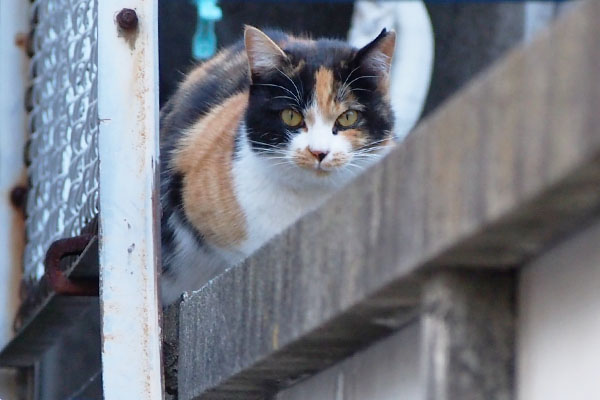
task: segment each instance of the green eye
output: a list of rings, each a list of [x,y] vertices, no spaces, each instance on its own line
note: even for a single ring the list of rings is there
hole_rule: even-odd
[[[359,117],[359,115],[357,111],[352,110],[348,110],[342,114],[338,117],[337,122],[340,126],[344,127],[348,127],[354,125],[357,121]]]
[[[303,119],[302,115],[298,112],[292,109],[286,109],[281,112],[281,117],[284,123],[289,126],[292,127],[296,127],[300,126],[303,121]]]

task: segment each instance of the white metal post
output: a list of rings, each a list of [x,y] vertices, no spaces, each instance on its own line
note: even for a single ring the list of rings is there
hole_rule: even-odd
[[[24,97],[27,73],[27,59],[25,51],[17,47],[16,40],[18,34],[27,34],[29,3],[19,0],[1,0],[0,5],[0,75],[0,255],[0,328],[0,349],[13,337],[12,325],[19,302],[18,295],[19,283],[21,275],[21,265],[20,261],[23,248],[23,221],[9,201],[12,188],[24,177],[23,150],[25,142],[25,118]],[[9,371],[0,371],[0,399],[16,399],[16,389]]]
[[[127,399],[162,400],[161,364],[159,315],[160,309],[157,291],[157,268],[159,252],[157,173],[158,149],[158,113],[157,0],[98,0],[98,105],[100,122],[99,137],[100,177],[99,181],[100,237],[100,277],[102,324],[102,351],[104,398],[108,400]],[[138,21],[133,20],[130,12],[124,23],[117,15],[125,8],[134,10]]]

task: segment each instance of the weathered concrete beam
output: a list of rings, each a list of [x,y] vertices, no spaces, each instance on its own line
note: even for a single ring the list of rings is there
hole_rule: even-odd
[[[419,302],[422,272],[456,267],[505,269],[517,267],[563,235],[600,211],[600,85],[597,74],[600,63],[600,2],[590,1],[580,5],[530,46],[519,48],[441,107],[383,162],[342,191],[319,210],[307,216],[242,265],[228,271],[182,302],[180,318],[179,393],[181,399],[259,398],[310,375],[402,325]]]
[[[514,398],[516,299],[516,273],[512,271],[472,271],[447,270],[434,273],[427,280],[423,288],[422,316],[421,320],[423,337],[421,346],[424,357],[423,376],[425,400],[481,400],[498,399],[509,400]]]

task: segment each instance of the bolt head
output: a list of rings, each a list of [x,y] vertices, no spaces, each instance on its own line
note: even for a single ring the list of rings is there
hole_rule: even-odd
[[[12,190],[10,194],[10,199],[13,206],[20,209],[24,207],[27,197],[27,193],[28,191],[26,187],[22,186],[17,186],[12,189]]]
[[[117,23],[121,29],[128,31],[136,29],[138,25],[138,19],[137,14],[134,9],[123,8],[117,15],[116,19]]]

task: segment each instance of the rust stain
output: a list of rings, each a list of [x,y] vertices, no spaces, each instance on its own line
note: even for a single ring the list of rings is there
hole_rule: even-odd
[[[114,341],[116,340],[116,336],[111,334],[104,334],[102,337],[104,342]]]
[[[117,14],[114,19],[116,27],[117,27],[118,37],[122,37],[128,44],[131,51],[135,50],[135,46],[140,32],[139,23],[136,16],[134,24],[133,20],[127,15],[123,16],[125,11],[131,11],[135,15],[135,11],[131,10],[127,10],[123,9]]]
[[[15,45],[23,50],[27,52],[29,52],[31,48],[31,42],[29,34],[21,32],[16,34],[14,40]]]
[[[10,242],[11,252],[5,257],[10,257],[12,267],[11,276],[11,283],[9,283],[4,290],[10,291],[9,301],[11,310],[18,310],[20,303],[20,293],[21,284],[23,281],[23,256],[25,249],[26,240],[25,229],[25,220],[22,212],[14,212],[10,221],[12,234],[10,238]]]
[[[15,210],[19,211],[24,219],[25,217],[25,210],[28,192],[28,186],[21,184],[17,184],[19,185],[14,186],[10,194],[10,201]]]

